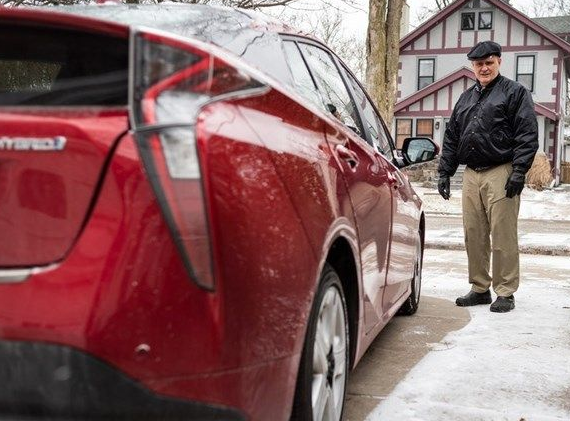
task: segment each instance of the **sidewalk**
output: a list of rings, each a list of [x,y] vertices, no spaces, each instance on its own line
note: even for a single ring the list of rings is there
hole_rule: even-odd
[[[525,188],[522,193],[519,217],[519,247],[522,253],[570,256],[570,186],[566,185],[564,187],[540,192]],[[452,196],[449,201],[442,200],[436,189],[423,188],[420,184],[414,184],[414,188],[424,203],[424,208],[426,215],[426,247],[443,249],[464,250],[464,242],[461,212],[461,190],[452,190]]]

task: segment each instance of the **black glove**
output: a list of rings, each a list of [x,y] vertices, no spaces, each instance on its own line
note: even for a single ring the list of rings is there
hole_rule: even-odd
[[[448,175],[440,174],[438,184],[438,189],[439,193],[445,200],[449,200],[450,196],[450,178]]]
[[[514,170],[509,177],[505,186],[506,192],[506,197],[512,198],[516,195],[520,195],[524,187],[525,181],[525,174],[516,170]]]

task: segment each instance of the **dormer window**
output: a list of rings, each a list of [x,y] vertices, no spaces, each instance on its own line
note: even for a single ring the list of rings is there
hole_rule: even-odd
[[[474,30],[475,28],[475,14],[474,12],[471,12],[467,13],[462,13],[461,16],[461,30]]]
[[[478,29],[481,30],[487,30],[492,29],[493,16],[493,12],[479,12]]]

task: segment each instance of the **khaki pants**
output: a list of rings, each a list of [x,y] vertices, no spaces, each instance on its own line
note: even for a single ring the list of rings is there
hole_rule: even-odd
[[[468,260],[469,281],[472,285],[472,291],[480,293],[487,291],[491,285],[498,296],[510,296],[518,289],[519,281],[519,260],[517,222],[520,204],[520,195],[513,198],[507,198],[505,187],[508,178],[512,171],[512,165],[508,163],[485,171],[477,172],[466,167],[463,180],[462,202],[465,242]],[[492,276],[489,275],[491,251],[492,251]]]

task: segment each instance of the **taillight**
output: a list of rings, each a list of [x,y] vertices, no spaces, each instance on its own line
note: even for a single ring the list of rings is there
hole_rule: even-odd
[[[208,211],[202,176],[205,172],[196,140],[195,123],[200,110],[206,103],[231,94],[240,93],[261,87],[260,83],[208,51],[179,40],[152,33],[140,32],[133,35],[133,47],[132,61],[134,68],[131,96],[132,124],[135,130],[140,153],[147,173],[175,242],[190,275],[201,287],[213,289],[214,281]]]

